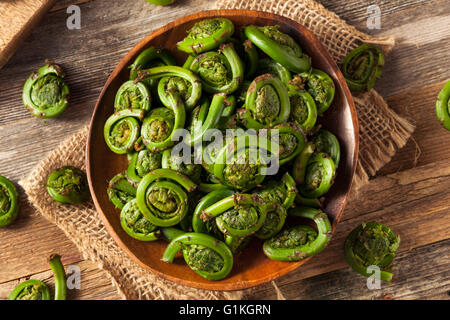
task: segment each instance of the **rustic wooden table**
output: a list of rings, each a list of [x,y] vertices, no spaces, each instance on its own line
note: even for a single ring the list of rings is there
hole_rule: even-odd
[[[363,189],[357,199],[352,199],[347,207],[333,243],[319,258],[313,259],[302,268],[275,282],[287,299],[450,299],[450,170],[450,133],[441,128],[435,117],[434,106],[436,95],[450,75],[450,1],[408,0],[376,1],[381,10],[381,30],[366,30],[367,8],[373,1],[350,0],[346,1],[321,0],[324,5],[361,30],[374,35],[397,35],[398,44],[388,57],[383,76],[376,87],[394,110],[410,119],[417,126],[413,138]],[[182,16],[213,7],[213,0],[178,0],[176,5],[165,7],[155,7],[142,0],[114,1],[64,0],[58,2],[0,73],[0,173],[16,182],[27,175],[40,160],[61,141],[88,123],[97,97],[108,76],[123,55],[152,30]],[[37,214],[22,196],[20,216],[11,227],[0,230],[0,299],[4,299],[18,282],[31,277],[52,281],[46,258],[51,252],[61,253],[65,265],[76,264],[81,268],[81,290],[70,290],[69,299],[119,299],[104,272],[88,261],[84,261],[71,241],[56,227]],[[380,290],[367,290],[365,278],[354,273],[344,262],[342,252],[342,240],[357,223],[374,219],[392,227],[402,238],[400,253],[396,259],[396,280],[391,285],[383,284]],[[45,58],[53,58],[65,68],[73,99],[67,111],[57,119],[43,120],[35,118],[26,111],[21,102],[21,92],[24,81],[32,71],[41,66]],[[66,29],[67,6],[75,3],[81,7],[81,30]],[[254,289],[248,294],[255,299],[274,299],[277,295],[271,283]]]

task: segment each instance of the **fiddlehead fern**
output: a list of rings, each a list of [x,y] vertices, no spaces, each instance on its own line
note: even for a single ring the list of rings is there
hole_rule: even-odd
[[[304,184],[305,180],[306,169],[309,161],[311,157],[314,153],[316,148],[313,142],[307,142],[303,150],[297,157],[294,161],[292,169],[292,176],[297,184],[300,185]]]
[[[232,37],[229,41],[234,44],[234,48],[243,63],[244,69],[244,78],[248,78],[252,76],[257,70],[259,66],[259,58],[257,50],[253,43],[247,39],[242,42]]]
[[[374,87],[377,80],[381,75],[385,61],[383,53],[379,47],[371,44],[363,44],[353,50],[345,57],[341,68],[344,76],[350,89],[354,91],[367,91]]]
[[[245,103],[243,109],[238,110],[239,117],[241,121],[247,128],[256,129],[268,128],[287,121],[291,110],[288,91],[279,78],[269,74],[264,74],[254,79],[247,91]]]
[[[175,93],[169,94],[169,98],[172,102],[172,108],[158,108],[151,110],[148,116],[143,121],[141,132],[142,140],[148,149],[154,152],[159,152],[173,146],[175,142],[172,138],[177,129],[181,129],[184,128],[186,117],[184,105],[179,95]]]
[[[141,52],[130,67],[130,80],[135,80],[138,76],[138,72],[141,70],[150,68],[158,66],[162,66],[166,65],[168,66],[172,65],[176,65],[176,61],[170,54],[167,50],[153,46],[148,48]],[[150,87],[153,87],[155,84],[155,79],[151,79],[143,82]]]
[[[223,199],[232,196],[234,193],[234,191],[227,189],[219,189],[211,192],[204,196],[198,203],[194,211],[192,223],[193,229],[195,232],[202,233],[207,233],[212,235],[220,239],[223,239],[223,235],[217,227],[214,220],[209,220],[205,222],[201,217],[205,209],[209,207]]]
[[[13,290],[8,297],[8,300],[50,300],[51,296],[50,291],[47,285],[43,281],[31,279],[20,284],[15,288]],[[66,294],[67,290],[66,281],[66,277],[64,267],[61,262],[60,256],[55,254],[54,254],[49,257],[48,263],[49,262],[50,267],[54,274],[55,291],[54,300],[66,300]]]
[[[159,238],[160,232],[157,226],[153,225],[150,221],[145,218],[138,208],[136,199],[132,199],[122,208],[120,216],[121,226],[129,236],[141,241],[154,241]]]
[[[316,152],[322,152],[330,155],[337,169],[340,159],[340,145],[338,140],[334,134],[325,129],[321,129],[313,136],[312,140],[316,148]]]
[[[279,26],[267,26],[263,27],[253,26],[248,26],[243,30],[248,39],[271,58],[293,72],[299,73],[307,71],[311,68],[311,63],[308,57],[303,53],[301,48],[292,37],[279,31]]]
[[[49,176],[46,184],[49,195],[56,201],[62,203],[78,204],[83,202],[90,196],[85,173],[79,169],[71,166],[66,166],[52,172]]]
[[[193,115],[191,122],[190,130],[191,134],[188,140],[188,144],[192,146],[202,142],[203,137],[207,130],[212,128],[216,128],[223,116],[225,109],[227,106],[226,104],[229,100],[225,94],[216,94],[213,96],[210,106],[207,102],[202,104],[194,110]]]
[[[307,165],[306,170],[304,183],[299,186],[300,192],[304,197],[309,198],[318,198],[325,194],[330,188],[334,181],[335,173],[335,166],[333,161],[329,155],[325,153],[317,153],[310,158]]]
[[[226,42],[231,37],[234,32],[234,26],[232,22],[225,18],[215,18],[211,19],[202,20],[194,24],[194,26],[189,30],[186,38],[177,43],[177,48],[180,50],[190,54],[198,54],[215,49],[221,44]]]
[[[266,204],[267,208],[267,213],[266,218],[263,224],[259,230],[255,234],[258,238],[262,239],[266,239],[270,238],[279,232],[283,227],[287,216],[287,212],[285,208],[277,202],[274,202]]]
[[[0,227],[4,227],[9,225],[17,218],[19,207],[19,196],[15,186],[11,181],[4,177],[0,175]]]
[[[278,130],[278,139],[275,140],[279,145],[280,150],[279,155],[279,160],[280,166],[288,162],[289,162],[299,154],[301,153],[305,146],[306,139],[302,131],[298,125],[294,123],[285,123],[276,126],[269,130],[269,135],[271,139],[273,134],[274,130]]]
[[[280,180],[271,180],[267,182],[264,186],[256,190],[257,195],[262,198],[265,203],[278,203],[282,205],[286,210],[292,207],[294,203],[295,198],[298,192],[295,182],[291,175],[286,172]]]
[[[169,169],[176,171],[186,176],[195,182],[199,182],[202,171],[201,165],[194,163],[193,154],[191,158],[190,163],[184,161],[182,156],[171,156],[172,149],[169,149],[162,152],[162,168]]]
[[[393,275],[388,268],[395,256],[400,243],[400,236],[396,236],[389,227],[377,222],[363,223],[354,229],[348,236],[345,242],[344,248],[346,261],[351,266],[353,270],[364,276],[369,277],[373,273],[367,271],[368,267],[374,265],[382,269],[380,273],[381,279],[385,281],[391,281]]]
[[[263,182],[267,174],[267,170],[272,160],[278,156],[279,146],[274,141],[270,141],[264,137],[260,136],[254,139],[248,135],[244,135],[236,138],[230,143],[225,143],[224,147],[218,151],[214,159],[212,171],[215,177],[224,185],[234,189],[247,190],[259,185]]]
[[[173,108],[174,102],[171,98],[176,93],[182,97],[185,96],[184,103],[187,109],[190,110],[197,104],[201,96],[202,88],[201,81],[198,76],[191,71],[177,66],[161,66],[138,71],[138,77],[134,80],[144,81],[152,79],[161,79],[158,85],[158,95],[161,101],[166,107]]]
[[[155,5],[163,5],[161,6],[173,4],[176,0],[145,0],[148,2]]]
[[[105,141],[112,152],[119,154],[124,154],[133,150],[135,143],[139,137],[140,133],[140,124],[138,120],[142,120],[142,119],[146,111],[139,109],[126,109],[115,113],[108,118],[104,127],[104,135]]]
[[[314,127],[316,123],[318,114],[316,104],[312,96],[308,92],[304,90],[304,86],[303,81],[301,77],[297,75],[289,83],[289,94],[291,109],[289,120],[299,125],[305,133],[309,133]]]
[[[331,224],[326,214],[318,209],[303,207],[297,207],[289,210],[289,215],[312,220],[316,223],[318,232],[306,225],[297,225],[284,230],[273,237],[265,241],[263,248],[264,252],[270,259],[284,261],[296,261],[316,255],[326,247],[331,238]]]
[[[115,207],[121,210],[124,206],[127,203],[136,197],[136,188],[127,178],[126,173],[119,173],[110,180],[107,191],[108,197]]]
[[[230,43],[221,45],[219,51],[210,51],[199,55],[194,59],[188,68],[199,75],[202,81],[202,88],[209,93],[223,93],[230,94],[237,90],[244,77],[244,67],[242,62],[234,48],[233,43]]]
[[[127,176],[133,183],[138,184],[145,175],[151,171],[158,169],[162,167],[162,153],[154,152],[150,150],[146,149],[138,152],[133,153],[126,174]]]
[[[266,218],[268,209],[263,200],[256,194],[234,194],[219,201],[202,211],[201,217],[203,221],[207,221],[211,219],[215,219],[217,226],[222,233],[228,237],[233,237],[242,238],[253,234],[261,228]]]
[[[33,115],[40,118],[51,118],[60,115],[66,108],[68,104],[69,93],[69,89],[63,79],[64,75],[62,68],[47,59],[46,64],[37,71],[31,74],[25,83],[22,96],[23,102],[28,111]]]
[[[447,81],[446,83],[440,92],[439,91],[438,99],[436,102],[436,114],[438,119],[447,130],[450,130],[450,81]]]
[[[32,279],[21,283],[16,287],[13,290],[8,297],[8,300],[50,300],[51,296],[50,291],[48,287],[43,281],[37,280]]]
[[[311,71],[304,73],[300,75],[303,79],[304,83],[304,87],[313,98],[316,104],[318,115],[322,115],[331,105],[334,99],[335,93],[335,85],[331,77],[326,73],[320,70],[316,69],[311,69]]]
[[[145,217],[154,225],[162,227],[169,227],[178,224],[186,215],[188,211],[188,197],[187,193],[191,192],[196,188],[196,184],[192,182],[189,178],[177,172],[170,169],[157,169],[147,174],[141,181],[138,186],[136,198],[139,209]]]
[[[150,93],[146,86],[141,82],[135,82],[130,80],[123,83],[117,92],[115,98],[114,107],[114,111],[117,112],[126,109],[142,109],[146,111],[150,111],[151,102],[151,98]]]
[[[182,250],[184,258],[189,267],[201,276],[209,280],[219,280],[223,279],[231,272],[233,265],[233,254],[226,244],[207,234],[195,233],[185,233],[173,239],[167,247],[162,258],[164,262],[172,263],[178,251]]]
[[[56,254],[52,254],[49,258],[49,264],[54,274],[54,278],[55,290],[54,300],[66,300],[67,291],[66,278],[64,267],[61,261],[61,257],[60,256]]]
[[[289,82],[292,80],[292,76],[289,70],[279,63],[273,60],[269,59],[262,59],[258,61],[258,72],[256,72],[260,75],[266,74],[268,73],[279,78],[285,86],[288,86]]]

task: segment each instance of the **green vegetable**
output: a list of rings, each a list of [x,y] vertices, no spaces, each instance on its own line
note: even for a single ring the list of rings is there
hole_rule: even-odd
[[[19,207],[19,196],[15,186],[11,181],[4,177],[0,175],[0,227],[4,227],[9,225],[17,218]]]
[[[289,82],[289,95],[291,108],[291,112],[289,118],[290,121],[295,123],[300,126],[305,133],[309,133],[314,127],[316,123],[318,114],[316,104],[312,96],[306,91],[304,89],[303,79],[300,76],[296,75],[293,80]]]
[[[55,292],[54,300],[66,300],[67,291],[66,278],[64,267],[61,261],[61,257],[56,254],[54,254],[50,256],[49,261],[50,267],[54,274]]]
[[[313,136],[312,140],[316,148],[316,152],[322,152],[330,155],[337,168],[340,160],[340,145],[338,140],[334,134],[325,129],[321,129]]]
[[[199,54],[217,48],[221,44],[226,42],[231,37],[234,32],[234,26],[232,22],[225,18],[215,18],[211,19],[207,19],[196,22],[194,26],[188,31],[188,36],[183,40],[177,43],[177,48],[180,50],[190,54]]]
[[[279,31],[279,26],[267,26],[263,27],[253,26],[248,26],[243,30],[248,39],[271,58],[293,72],[299,73],[307,71],[311,68],[311,63],[308,57],[303,54],[301,47],[297,44],[293,38],[286,34]]]
[[[311,71],[304,73],[300,75],[303,79],[305,88],[308,92],[313,98],[315,102],[317,109],[318,115],[322,115],[331,105],[334,99],[335,93],[335,85],[332,79],[329,75],[322,71],[317,69],[311,69]]]
[[[68,104],[69,93],[69,89],[63,79],[64,78],[64,74],[60,66],[56,65],[51,61],[47,59],[46,64],[37,71],[32,73],[25,83],[22,96],[23,102],[28,111],[33,115],[40,118],[51,118],[60,115],[66,108]]]
[[[284,123],[288,120],[291,110],[288,91],[279,78],[269,74],[265,74],[255,78],[248,88],[245,103],[242,109],[238,111],[239,117],[242,123],[248,128],[257,129],[268,128],[278,124]]]
[[[162,153],[154,152],[150,150],[146,149],[133,153],[131,158],[130,163],[126,172],[126,176],[135,184],[137,185],[146,174],[153,170],[158,169],[162,167]]]
[[[306,225],[298,225],[284,230],[273,237],[265,241],[263,247],[264,253],[270,258],[274,260],[287,261],[295,261],[316,255],[326,247],[331,238],[331,225],[326,214],[318,209],[305,207],[298,207],[290,209],[288,213],[293,216],[313,220],[317,226],[318,232]]]
[[[32,279],[21,283],[12,291],[8,297],[8,300],[51,300],[50,292],[49,288],[43,281],[37,280]]]
[[[351,90],[360,92],[367,91],[373,88],[378,78],[381,76],[385,61],[383,53],[378,46],[371,44],[363,44],[353,50],[345,57],[341,68],[348,85]]]
[[[230,94],[237,90],[244,77],[244,67],[240,58],[236,52],[232,43],[222,44],[219,50],[206,52],[197,56],[189,66],[189,69],[198,74],[202,81],[202,85],[204,90],[209,93],[223,93]]]
[[[162,258],[164,262],[172,263],[178,251],[182,251],[185,260],[189,267],[201,276],[209,280],[219,280],[223,279],[231,272],[233,265],[233,254],[226,244],[207,234],[193,233],[185,233],[173,239],[167,247]]]
[[[201,172],[202,168],[200,164],[195,164],[194,162],[193,155],[191,158],[191,163],[185,163],[181,157],[176,156],[172,156],[172,149],[163,151],[162,156],[162,168],[171,169],[180,173],[188,177],[194,182],[200,181]]]
[[[288,162],[289,162],[299,154],[301,153],[305,146],[306,139],[302,131],[298,125],[294,123],[285,123],[275,126],[269,130],[269,134],[272,140],[272,137],[274,130],[278,130],[278,139],[274,141],[279,144],[280,149],[279,156],[279,160],[280,166]]]
[[[124,206],[127,203],[136,197],[136,188],[127,178],[126,173],[119,173],[110,180],[107,191],[108,197],[115,207],[121,210]]]
[[[150,93],[147,88],[144,84],[140,82],[135,82],[130,80],[123,83],[117,92],[115,99],[114,106],[115,113],[116,112],[126,109],[142,109],[146,111],[150,111],[151,102],[151,98]]]
[[[389,267],[397,252],[400,242],[400,236],[396,236],[389,227],[377,222],[367,222],[360,225],[353,230],[348,236],[345,242],[344,248],[346,261],[351,266],[353,270],[364,276],[368,277],[372,275],[366,270],[370,265],[378,266],[381,270],[380,274],[381,280],[390,281],[394,275],[390,272]]]
[[[324,153],[317,153],[310,158],[307,165],[306,169],[305,178],[304,184],[299,186],[300,193],[307,198],[318,198],[325,194],[329,190],[332,185],[334,181],[335,173],[335,167],[334,163],[332,159],[328,154]]]
[[[264,186],[256,190],[256,193],[262,198],[265,203],[270,203],[275,202],[281,204],[286,210],[290,208],[294,205],[294,201],[298,192],[296,186],[295,182],[291,175],[286,172],[280,180],[271,180],[267,182]]]
[[[155,5],[168,5],[172,4],[177,0],[145,0],[148,2]]]
[[[154,225],[162,227],[169,227],[178,224],[186,215],[188,211],[188,193],[192,192],[196,188],[196,184],[185,176],[171,169],[157,169],[145,175],[139,184],[136,196],[138,206],[143,215]]]
[[[49,176],[46,184],[49,195],[56,201],[61,203],[78,204],[83,202],[90,196],[85,173],[79,169],[72,166],[66,166],[52,172]]]
[[[450,81],[447,81],[446,83],[438,95],[438,99],[436,102],[436,114],[438,119],[447,130],[450,130]]]
[[[279,78],[282,82],[284,85],[288,87],[289,83],[292,79],[292,76],[289,70],[279,63],[271,59],[266,58],[264,59],[260,59],[258,62],[258,70],[257,74],[260,75],[266,74],[268,73]]]
[[[135,142],[138,140],[140,133],[140,124],[138,120],[142,120],[145,111],[141,109],[126,109],[115,113],[108,118],[104,127],[104,139],[111,151],[118,154],[124,154],[133,150]]]
[[[138,240],[143,241],[154,241],[158,239],[160,232],[157,226],[153,225],[150,221],[145,218],[138,208],[136,199],[133,199],[127,202],[121,211],[120,218],[122,228],[123,228],[128,235]]]

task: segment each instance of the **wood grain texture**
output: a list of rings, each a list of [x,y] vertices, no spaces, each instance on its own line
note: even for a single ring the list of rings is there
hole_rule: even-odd
[[[46,15],[44,20],[0,72],[0,174],[8,176],[16,181],[28,174],[34,165],[60,142],[88,122],[97,96],[111,71],[123,55],[153,29],[179,17],[209,8],[213,0],[179,0],[175,6],[155,7],[142,0],[114,1],[91,1],[80,5],[82,13],[82,31],[68,31],[65,27],[65,8],[72,0],[64,0],[58,10]],[[422,150],[416,169],[429,176],[410,183],[408,189],[402,188],[403,193],[412,193],[413,199],[391,188],[392,193],[377,193],[373,195],[368,191],[356,201],[351,201],[342,218],[351,220],[355,213],[373,212],[367,217],[374,219],[397,212],[396,219],[407,217],[409,212],[402,209],[405,202],[412,201],[424,212],[426,225],[417,230],[418,238],[412,232],[403,235],[404,244],[415,249],[401,253],[397,262],[400,266],[424,263],[418,257],[419,251],[425,258],[433,256],[432,263],[441,266],[443,254],[433,255],[434,251],[448,250],[448,242],[439,240],[448,236],[440,226],[445,223],[447,197],[440,194],[447,185],[432,172],[441,165],[449,165],[444,161],[450,158],[450,145],[446,143],[449,133],[442,129],[434,117],[434,101],[440,87],[450,74],[449,65],[450,58],[448,50],[450,28],[442,31],[450,13],[450,2],[445,0],[436,1],[422,0],[381,0],[375,2],[381,7],[382,30],[366,30],[367,6],[374,3],[370,0],[351,0],[347,1],[321,0],[323,4],[362,31],[375,35],[395,33],[400,41],[388,57],[383,76],[376,87],[395,110],[413,120],[417,127],[414,137]],[[15,238],[25,247],[23,260],[8,240],[12,231],[0,230],[0,264],[6,256],[12,260],[7,268],[11,280],[47,270],[45,259],[47,253],[55,249],[74,260],[80,259],[79,254],[70,241],[57,229],[24,205],[16,226],[25,236]],[[47,121],[33,118],[24,108],[21,101],[21,90],[26,77],[49,57],[61,62],[65,69],[74,100],[62,118]],[[343,264],[336,271],[304,280],[308,274],[282,279],[276,282],[288,298],[372,298],[365,287],[365,281]],[[388,288],[394,297],[412,298],[447,299],[444,274],[438,269],[427,269],[427,277],[411,277]],[[391,174],[414,167],[415,143],[411,140],[381,172],[380,176],[371,181],[367,188],[383,189]],[[76,299],[96,298],[96,283],[107,292],[110,288],[103,272],[83,263],[80,267],[90,269],[94,278],[89,288],[83,287]],[[275,297],[273,287],[269,284],[253,296],[259,299]],[[439,231],[426,234],[425,228]],[[418,171],[405,171],[413,176]],[[438,181],[433,192],[433,180]],[[423,197],[422,192],[433,195]],[[414,39],[414,43],[402,40]],[[372,199],[367,205],[364,199]],[[385,206],[393,211],[382,210]],[[409,241],[407,235],[414,236]]]
[[[57,0],[9,0],[0,2],[0,28],[1,32],[0,37],[0,68],[4,65],[15,51],[25,39],[31,31],[39,22],[44,15],[54,4]]]

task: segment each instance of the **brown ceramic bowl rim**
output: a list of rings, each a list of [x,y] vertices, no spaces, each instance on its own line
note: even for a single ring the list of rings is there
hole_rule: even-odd
[[[349,197],[353,177],[355,173],[359,149],[359,128],[357,115],[352,96],[344,78],[334,60],[318,39],[313,35],[311,31],[302,25],[288,18],[276,14],[253,10],[206,10],[183,17],[168,23],[152,32],[131,49],[120,61],[111,73],[103,87],[95,106],[91,119],[86,148],[86,169],[89,186],[95,207],[100,214],[102,220],[109,234],[121,248],[132,260],[145,269],[152,272],[157,275],[179,284],[202,289],[213,290],[222,290],[226,291],[246,289],[274,280],[296,269],[311,258],[309,258],[296,262],[291,262],[289,267],[285,268],[280,272],[275,272],[255,280],[247,280],[236,284],[232,283],[223,284],[219,281],[215,282],[199,283],[178,278],[164,273],[149,266],[141,261],[123,242],[113,229],[102,209],[94,191],[91,172],[90,157],[90,149],[92,138],[92,130],[98,110],[106,91],[117,74],[127,67],[133,55],[137,52],[141,51],[156,37],[179,25],[201,18],[206,18],[219,17],[224,15],[235,16],[249,16],[256,13],[259,17],[277,20],[290,25],[302,33],[308,35],[317,46],[323,48],[322,53],[327,61],[333,69],[343,90],[343,94],[349,105],[352,121],[355,139],[350,182],[345,193],[343,204],[334,221],[332,231],[334,235],[336,225],[340,220]]]

